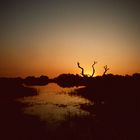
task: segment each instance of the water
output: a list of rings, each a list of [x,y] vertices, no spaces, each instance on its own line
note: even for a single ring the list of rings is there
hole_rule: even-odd
[[[24,103],[26,105],[23,110],[24,113],[27,114],[37,116],[42,120],[47,122],[48,123],[55,123],[60,122],[66,119],[68,115],[86,115],[90,114],[88,112],[81,109],[80,106],[82,104],[90,104],[90,101],[84,98],[77,96],[72,96],[67,93],[73,92],[79,87],[67,88],[63,88],[53,83],[51,83],[45,86],[34,86],[34,88],[36,88],[38,90],[39,94],[35,96],[23,97],[25,98],[20,99],[20,102]]]

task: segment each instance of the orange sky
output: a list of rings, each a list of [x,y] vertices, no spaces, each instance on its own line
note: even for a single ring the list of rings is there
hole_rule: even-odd
[[[107,8],[100,7],[100,4],[96,10],[91,5],[87,3],[87,6],[81,4],[80,6],[75,4],[69,5],[55,5],[49,6],[48,10],[44,5],[44,8],[36,7],[25,6],[27,9],[23,12],[19,7],[18,12],[14,10],[6,12],[5,16],[8,23],[2,30],[1,40],[0,45],[0,76],[20,76],[37,75],[35,76],[43,75],[47,75],[50,77],[54,77],[62,73],[80,73],[80,69],[78,69],[77,64],[77,60],[85,69],[86,73],[90,74],[92,70],[91,66],[95,60],[99,62],[95,65],[96,71],[96,75],[101,75],[103,72],[103,66],[107,64],[110,69],[109,73],[118,74],[131,74],[136,72],[140,72],[140,61],[139,57],[140,47],[139,34],[138,30],[139,20],[137,21],[128,11],[122,8],[120,12],[120,8],[118,4],[118,8],[114,10],[112,4],[112,9],[107,10]]]

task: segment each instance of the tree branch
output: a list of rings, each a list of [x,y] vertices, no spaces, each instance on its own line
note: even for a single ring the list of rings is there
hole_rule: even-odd
[[[82,70],[81,73],[81,74],[84,78],[86,75],[84,73],[84,68],[81,67],[79,62],[77,62],[78,67]]]

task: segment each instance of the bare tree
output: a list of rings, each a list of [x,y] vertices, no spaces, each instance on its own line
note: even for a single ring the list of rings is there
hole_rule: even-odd
[[[94,65],[98,62],[94,61],[93,66],[92,64],[93,72],[91,76],[90,76],[86,74],[84,74],[84,68],[81,67],[79,62],[77,62],[78,67],[82,70],[81,73],[82,76],[85,77],[93,77],[95,73],[95,70]]]
[[[94,61],[93,66],[92,64],[93,72],[91,76],[92,77],[93,77],[95,73],[95,69],[94,66],[97,62],[98,61]]]
[[[104,72],[103,74],[104,76],[109,69],[106,64],[104,67],[105,72],[104,70]]]
[[[78,67],[82,70],[81,73],[82,76],[85,77],[87,76],[84,74],[84,68],[81,67],[79,62],[77,62]]]

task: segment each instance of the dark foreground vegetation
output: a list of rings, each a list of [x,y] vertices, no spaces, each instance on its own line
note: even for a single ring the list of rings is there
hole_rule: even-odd
[[[62,74],[56,78],[50,79],[46,76],[42,76],[38,78],[32,77],[28,77],[24,79],[20,78],[0,78],[0,108],[1,112],[0,117],[0,133],[1,131],[0,139],[5,140],[13,139],[16,140],[55,140],[61,139],[74,140],[139,140],[139,128],[140,98],[140,90],[139,86],[140,80],[140,74],[134,74],[131,76],[127,75],[125,76],[113,75],[111,74],[102,76],[94,77],[82,77],[78,75],[68,74]],[[90,114],[87,116],[73,116],[70,114],[67,115],[65,119],[55,130],[50,129],[50,126],[43,122],[37,117],[23,114],[22,109],[25,106],[21,103],[16,102],[16,99],[25,96],[30,96],[38,94],[36,89],[27,87],[26,85],[44,85],[50,82],[55,82],[63,87],[84,86],[83,88],[80,88],[68,94],[74,95],[81,96],[93,102],[93,104],[89,104],[81,105],[81,109],[88,111]]]

